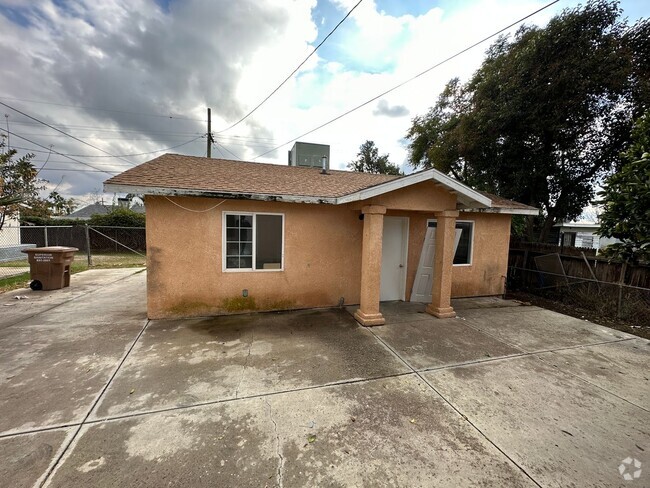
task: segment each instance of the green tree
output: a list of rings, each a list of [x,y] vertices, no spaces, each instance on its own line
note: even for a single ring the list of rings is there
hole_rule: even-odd
[[[35,155],[28,154],[16,159],[17,151],[12,149],[7,151],[4,150],[5,146],[4,142],[0,141],[0,229],[2,228],[6,220],[16,215],[20,208],[20,204],[27,205],[37,200],[39,192],[42,187],[37,177],[37,172],[31,161]]]
[[[544,240],[556,222],[576,218],[594,196],[594,185],[613,170],[619,162],[618,156],[628,143],[633,120],[650,106],[650,20],[644,19],[629,28],[617,3],[601,0],[561,12],[544,27],[524,26],[512,38],[502,37],[491,46],[481,67],[465,85],[455,79],[450,81],[434,106],[424,115],[415,118],[407,136],[410,142],[409,161],[414,168],[436,168],[472,186],[540,208],[544,214],[536,220],[528,219],[526,233],[529,239]]]
[[[51,215],[58,216],[64,216],[69,215],[73,211],[76,206],[76,201],[72,198],[67,198],[67,199],[54,190],[48,196],[46,202],[49,208]]]
[[[388,154],[379,155],[378,149],[373,141],[368,140],[359,146],[359,152],[357,155],[357,159],[347,164],[349,170],[353,171],[377,174],[398,175],[402,174],[398,166],[390,162]]]
[[[610,176],[604,183],[603,190],[598,193],[603,210],[599,218],[600,226],[599,235],[618,239],[622,242],[607,246],[603,251],[604,255],[626,261],[650,261],[650,110],[638,120],[632,132],[632,143],[627,151],[622,154],[623,163],[619,171]]]

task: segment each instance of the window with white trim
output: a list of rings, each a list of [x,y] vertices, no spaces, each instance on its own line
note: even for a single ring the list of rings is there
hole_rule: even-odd
[[[454,265],[471,265],[472,259],[474,223],[473,221],[456,221],[456,225],[455,228],[461,230],[460,238],[453,262]],[[428,222],[428,226],[433,228],[437,227],[437,223],[434,219]]]
[[[229,213],[224,213],[224,230],[223,237],[224,261],[224,269],[228,271],[243,270],[283,270],[284,220],[284,214],[252,213]]]

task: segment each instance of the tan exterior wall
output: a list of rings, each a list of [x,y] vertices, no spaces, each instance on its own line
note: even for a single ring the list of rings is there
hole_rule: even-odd
[[[474,233],[472,266],[454,266],[452,278],[452,297],[463,297],[498,295],[504,293],[507,273],[511,220],[511,215],[480,213],[465,213],[461,212],[459,220],[471,220],[475,222]]]
[[[511,219],[511,215],[482,213],[471,213],[461,212],[457,220],[468,220],[474,222],[474,231],[472,257],[472,265],[453,265],[452,282],[452,298],[478,296],[500,295],[504,293],[505,279],[507,267]],[[388,215],[403,216],[409,216],[409,240],[406,287],[406,298],[410,297],[415,279],[426,231],[427,219],[435,219],[434,214],[418,214],[402,212],[389,212]]]
[[[418,265],[428,218],[434,218],[433,211],[455,208],[455,196],[427,182],[374,199],[341,206],[298,204],[241,200],[225,200],[216,208],[203,213],[192,212],[179,207],[200,211],[209,209],[221,201],[211,198],[146,196],[147,215],[148,313],[150,318],[201,316],[247,311],[336,306],[342,297],[345,304],[359,304],[360,294],[363,221],[359,219],[361,203],[384,205],[390,208],[386,215],[409,216],[409,235],[406,294],[409,300]],[[222,271],[222,224],[224,211],[284,213],[284,271]],[[475,220],[472,265],[453,268],[452,297],[502,294],[506,274],[510,224],[510,215],[461,213],[460,220]],[[426,205],[426,212],[408,211],[418,206]],[[243,297],[243,289],[248,290],[248,297]]]
[[[416,185],[410,186],[363,201],[362,205],[380,205],[384,206],[388,209],[399,210],[406,210],[422,212],[432,212],[444,210],[452,210],[456,209],[456,196],[435,183],[431,181],[425,181]]]
[[[363,223],[359,218],[359,211],[346,207],[235,200],[226,200],[219,207],[204,213],[194,213],[178,207],[164,197],[146,196],[147,215],[148,313],[150,318],[210,315],[243,311],[299,308],[337,305],[342,296],[346,304],[359,303],[361,248]],[[285,214],[284,271],[222,272],[222,216],[224,211],[272,212]],[[187,208],[202,210],[215,206],[220,200],[205,198],[173,197],[173,201]],[[241,296],[244,289],[248,290],[248,299]]]

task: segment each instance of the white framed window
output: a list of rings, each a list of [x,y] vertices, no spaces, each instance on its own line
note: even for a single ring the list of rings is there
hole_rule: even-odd
[[[460,237],[453,261],[453,266],[469,266],[472,264],[473,252],[474,221],[461,220],[457,220],[455,228],[461,231]],[[435,219],[427,220],[428,227],[437,227],[437,222]]]
[[[222,235],[223,272],[249,271],[284,271],[284,214],[270,213],[235,212],[223,212]]]

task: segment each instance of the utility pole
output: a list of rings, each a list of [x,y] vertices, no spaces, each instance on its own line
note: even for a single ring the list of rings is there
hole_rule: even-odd
[[[207,158],[211,158],[212,133],[211,132],[211,108],[207,108]]]

